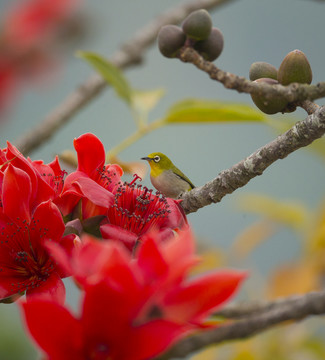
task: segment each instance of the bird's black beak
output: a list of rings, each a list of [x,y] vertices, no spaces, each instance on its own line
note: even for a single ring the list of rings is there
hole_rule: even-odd
[[[148,161],[154,160],[152,158],[148,157],[143,157],[140,159]]]

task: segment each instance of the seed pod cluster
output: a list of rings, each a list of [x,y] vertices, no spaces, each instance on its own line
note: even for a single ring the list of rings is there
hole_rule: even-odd
[[[278,70],[271,64],[264,62],[256,62],[251,65],[249,72],[249,79],[256,82],[265,82],[271,85],[281,84],[284,85],[288,85],[293,82],[310,84],[312,80],[312,69],[306,56],[301,50],[293,50],[287,54],[281,63]],[[274,114],[278,112],[288,112],[292,111],[292,107],[289,107],[287,101],[281,97],[277,95],[267,98],[261,95],[252,94],[251,97],[256,106],[262,111],[267,114]]]
[[[161,28],[158,34],[158,46],[161,53],[166,57],[170,58],[177,57],[179,50],[184,46],[190,46],[200,53],[203,58],[208,61],[214,61],[221,53],[223,49],[224,43],[223,35],[218,28],[213,27],[212,20],[208,12],[204,8],[191,13],[184,21],[181,27],[173,25],[166,25]]]

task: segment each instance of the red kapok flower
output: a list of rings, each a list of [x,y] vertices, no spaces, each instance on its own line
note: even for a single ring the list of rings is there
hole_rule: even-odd
[[[32,161],[28,158],[27,160],[18,150],[18,149],[9,142],[7,142],[7,147],[3,149],[0,149],[0,190],[1,190],[2,179],[5,170],[11,165],[22,170],[28,174],[31,184],[31,189],[30,193],[31,199],[29,203],[31,212],[39,203],[50,199],[54,201],[59,195],[63,187],[63,179],[66,171],[61,170],[57,156],[52,163],[44,164],[43,161]],[[0,191],[0,199],[1,201],[2,196]]]
[[[5,299],[25,292],[28,297],[35,294],[51,297],[63,303],[65,296],[65,289],[61,277],[67,276],[51,257],[43,245],[45,240],[61,244],[62,246],[71,248],[75,236],[62,238],[65,227],[59,210],[51,200],[40,203],[34,209],[30,206],[33,196],[32,180],[26,172],[9,164],[4,172],[2,180],[2,212],[0,212],[0,299]]]
[[[65,307],[57,303],[44,300],[34,300],[22,304],[22,309],[27,327],[31,336],[46,354],[48,360],[108,360],[141,360],[150,359],[161,352],[173,341],[179,337],[182,332],[182,327],[175,323],[157,319],[138,326],[134,326],[126,321],[124,310],[129,310],[130,302],[125,298],[125,294],[106,285],[102,282],[89,287],[85,294],[80,315],[76,317]],[[133,298],[131,293],[128,298]]]
[[[67,42],[73,35],[71,31],[71,25],[76,24],[77,17],[73,13],[80,1],[76,0],[28,0],[24,1],[10,1],[10,7],[1,13],[0,66],[0,117],[4,112],[20,91],[24,83],[28,83],[29,88],[32,81],[39,80],[42,75],[46,75],[53,74],[53,68],[56,67],[59,59],[58,55],[63,49],[62,44]]]
[[[76,318],[65,308],[57,304],[42,300],[35,300],[22,305],[27,325],[31,335],[51,360],[80,359],[142,360],[149,359],[166,350],[170,345],[181,337],[201,327],[206,317],[227,301],[234,293],[247,274],[243,272],[232,270],[217,271],[195,279],[188,279],[188,273],[197,261],[194,251],[193,239],[188,229],[163,242],[157,242],[158,232],[152,232],[143,239],[135,258],[120,244],[115,242],[99,242],[87,236],[79,246],[73,250],[70,260],[58,246],[53,247],[55,255],[58,261],[72,270],[77,281],[82,284],[85,294],[80,316]],[[129,346],[124,346],[126,338]]]
[[[112,191],[115,186],[119,181],[123,173],[122,169],[117,165],[105,164],[105,152],[104,147],[100,140],[93,134],[87,133],[74,140],[74,146],[77,152],[78,160],[78,166],[76,171],[67,176],[63,190],[59,207],[64,215],[71,213],[79,201],[82,201],[81,209],[82,213],[82,218],[86,219],[93,216],[105,214],[109,206],[113,205],[114,199]]]
[[[186,217],[178,201],[172,199],[166,198],[162,195],[153,193],[145,187],[135,184],[137,177],[130,183],[119,184],[114,191],[114,204],[107,210],[107,219],[108,223],[101,226],[100,230],[104,239],[118,240],[123,242],[131,251],[141,237],[149,231],[153,229],[160,230],[161,236],[168,237],[175,230],[187,223]]]
[[[62,21],[69,16],[79,1],[77,0],[30,0],[23,3],[16,2],[7,14],[4,20],[3,32],[4,40],[18,47],[27,47],[38,46],[50,36],[53,31],[57,30]]]

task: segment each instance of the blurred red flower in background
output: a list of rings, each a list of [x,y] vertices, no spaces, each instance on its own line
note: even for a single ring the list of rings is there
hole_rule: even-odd
[[[10,8],[5,11],[0,24],[0,117],[4,112],[8,108],[25,81],[31,82],[48,72],[58,61],[60,53],[62,49],[62,44],[69,40],[69,32],[67,30],[72,22],[76,22],[74,17],[81,0],[28,0],[26,1],[17,1],[12,4]]]

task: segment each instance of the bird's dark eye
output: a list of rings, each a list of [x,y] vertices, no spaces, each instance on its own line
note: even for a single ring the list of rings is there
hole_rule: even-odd
[[[160,160],[160,157],[158,155],[154,157],[153,159],[157,164]]]

